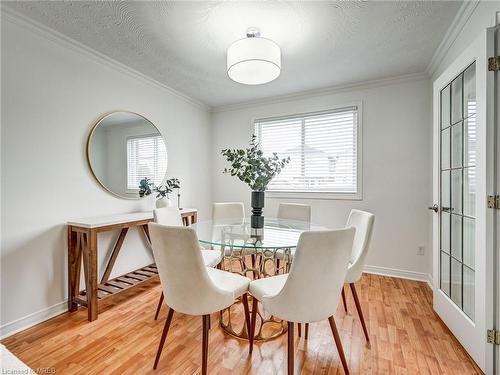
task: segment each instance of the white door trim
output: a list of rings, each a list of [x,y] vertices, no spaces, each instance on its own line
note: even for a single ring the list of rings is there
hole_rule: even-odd
[[[495,214],[498,218],[498,211],[493,209],[486,208],[486,234],[487,263],[486,284],[491,286],[491,294],[487,296],[486,305],[486,329],[498,329],[498,325],[495,325],[496,303],[498,272],[496,269],[496,258],[498,254],[495,248],[499,233],[496,227]],[[495,100],[497,100],[495,94],[495,73],[486,71],[486,91],[487,95],[486,114],[487,129],[486,160],[487,166],[486,185],[487,195],[493,195],[498,193],[498,185],[496,179],[498,176],[497,172],[498,162],[495,150],[498,146],[495,129]],[[499,373],[498,363],[495,363],[495,346],[488,344],[485,355],[486,357],[486,374],[492,374],[495,370]],[[491,27],[486,30],[486,58],[494,56],[496,51],[495,44],[495,31],[496,27]]]

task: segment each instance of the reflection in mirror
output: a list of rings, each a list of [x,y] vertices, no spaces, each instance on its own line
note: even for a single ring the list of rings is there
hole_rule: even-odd
[[[156,185],[160,185],[165,178],[167,166],[167,153],[164,139],[156,127],[148,120],[142,116],[129,112],[114,112],[100,119],[91,132],[88,143],[87,154],[90,166],[94,175],[104,188],[118,196],[131,199],[139,199],[138,188],[140,180],[146,177],[150,178]]]

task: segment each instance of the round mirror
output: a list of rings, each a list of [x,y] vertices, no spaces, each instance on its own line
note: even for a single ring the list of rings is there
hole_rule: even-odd
[[[139,199],[139,181],[148,177],[155,185],[161,185],[165,177],[167,168],[167,154],[165,141],[158,129],[149,120],[142,116],[131,112],[114,112],[101,118],[94,126],[89,137],[87,148],[87,156],[92,172],[101,185],[110,192],[120,197],[131,199]]]

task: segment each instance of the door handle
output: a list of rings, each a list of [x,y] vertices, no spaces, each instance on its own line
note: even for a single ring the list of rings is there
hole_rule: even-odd
[[[439,210],[439,206],[436,204],[432,205],[434,206],[429,206],[428,209],[431,210],[432,210],[437,213]]]
[[[450,212],[454,211],[454,208],[450,207],[441,207],[441,210],[445,212]]]

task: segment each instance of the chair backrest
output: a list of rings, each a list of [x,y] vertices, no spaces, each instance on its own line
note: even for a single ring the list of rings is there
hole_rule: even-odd
[[[239,222],[243,222],[245,215],[244,207],[243,203],[239,202],[222,202],[220,203],[213,203],[212,216],[212,220],[214,223],[221,222],[234,221]]]
[[[363,269],[368,251],[373,229],[375,217],[374,215],[368,212],[353,209],[350,213],[346,226],[347,227],[352,227],[356,228],[356,233],[353,244],[350,260],[351,264],[347,273],[346,282],[351,283],[358,281],[361,278]]]
[[[179,209],[175,207],[164,207],[162,208],[158,208],[153,211],[154,215],[154,221],[159,224],[173,226],[183,226],[183,221]]]
[[[165,297],[167,305],[178,312],[193,315],[205,315],[221,310],[234,302],[234,293],[223,290],[217,287],[209,277],[207,269],[204,264],[202,255],[199,249],[198,241],[196,233],[192,228],[176,226],[166,226],[155,223],[148,223],[154,256]]]
[[[301,233],[288,278],[282,290],[274,296],[264,296],[262,301],[265,310],[282,319],[293,322],[312,322],[324,320],[335,314],[347,270],[349,258],[355,233],[355,228],[346,228],[337,230],[317,231],[308,231]]]
[[[305,222],[310,223],[311,221],[311,206],[306,204],[284,203],[280,203],[278,209],[277,219],[293,220]]]

